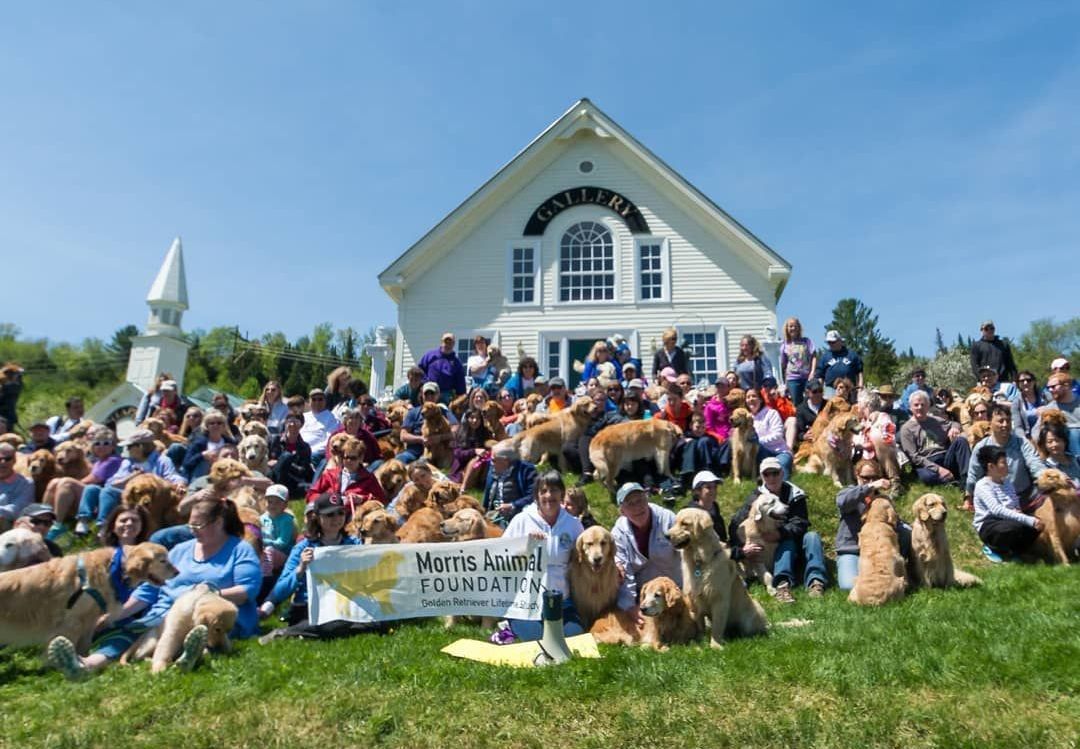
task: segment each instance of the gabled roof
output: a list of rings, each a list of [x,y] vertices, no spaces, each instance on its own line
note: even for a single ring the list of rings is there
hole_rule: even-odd
[[[171,245],[146,298],[147,303],[165,303],[177,306],[185,310],[189,308],[181,241],[180,237],[176,237]]]
[[[452,228],[467,221],[487,203],[494,193],[540,159],[543,153],[555,143],[570,138],[585,128],[601,138],[615,138],[693,204],[741,241],[737,243],[760,266],[764,264],[778,299],[791,272],[791,264],[773,250],[615,122],[586,97],[576,102],[488,180],[379,274],[379,283],[395,301],[401,302],[401,289],[408,284],[410,270],[423,265],[422,260],[428,253],[446,249],[440,246]]]

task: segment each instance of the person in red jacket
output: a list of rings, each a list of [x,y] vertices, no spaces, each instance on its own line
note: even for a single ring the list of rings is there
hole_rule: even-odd
[[[790,397],[780,392],[777,380],[772,376],[764,378],[760,392],[765,405],[777,411],[783,421],[785,430],[785,440],[790,450],[795,452],[796,420],[797,410]]]
[[[309,504],[325,494],[339,495],[356,505],[371,499],[376,499],[385,505],[387,500],[380,484],[373,474],[363,467],[364,443],[354,437],[348,437],[342,445],[342,455],[343,465],[327,468],[310,488],[306,496]]]

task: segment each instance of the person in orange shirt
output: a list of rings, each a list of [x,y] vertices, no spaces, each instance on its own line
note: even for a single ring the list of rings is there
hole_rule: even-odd
[[[794,453],[794,445],[796,433],[796,408],[790,397],[780,391],[777,380],[770,376],[762,380],[761,395],[765,405],[777,411],[783,421],[785,429],[785,439],[790,450]]]

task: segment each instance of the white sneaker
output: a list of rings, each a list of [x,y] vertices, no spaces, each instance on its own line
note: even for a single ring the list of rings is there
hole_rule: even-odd
[[[83,537],[90,534],[90,527],[86,520],[80,518],[77,522],[73,532],[77,536]]]

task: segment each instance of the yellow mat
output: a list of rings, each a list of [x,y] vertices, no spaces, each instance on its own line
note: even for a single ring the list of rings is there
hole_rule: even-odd
[[[457,657],[497,665],[516,667],[534,667],[533,661],[540,651],[540,641],[532,641],[499,646],[489,642],[467,639],[460,639],[443,648],[441,652]],[[587,633],[565,639],[575,657],[588,658],[601,658],[596,642],[591,634]]]

